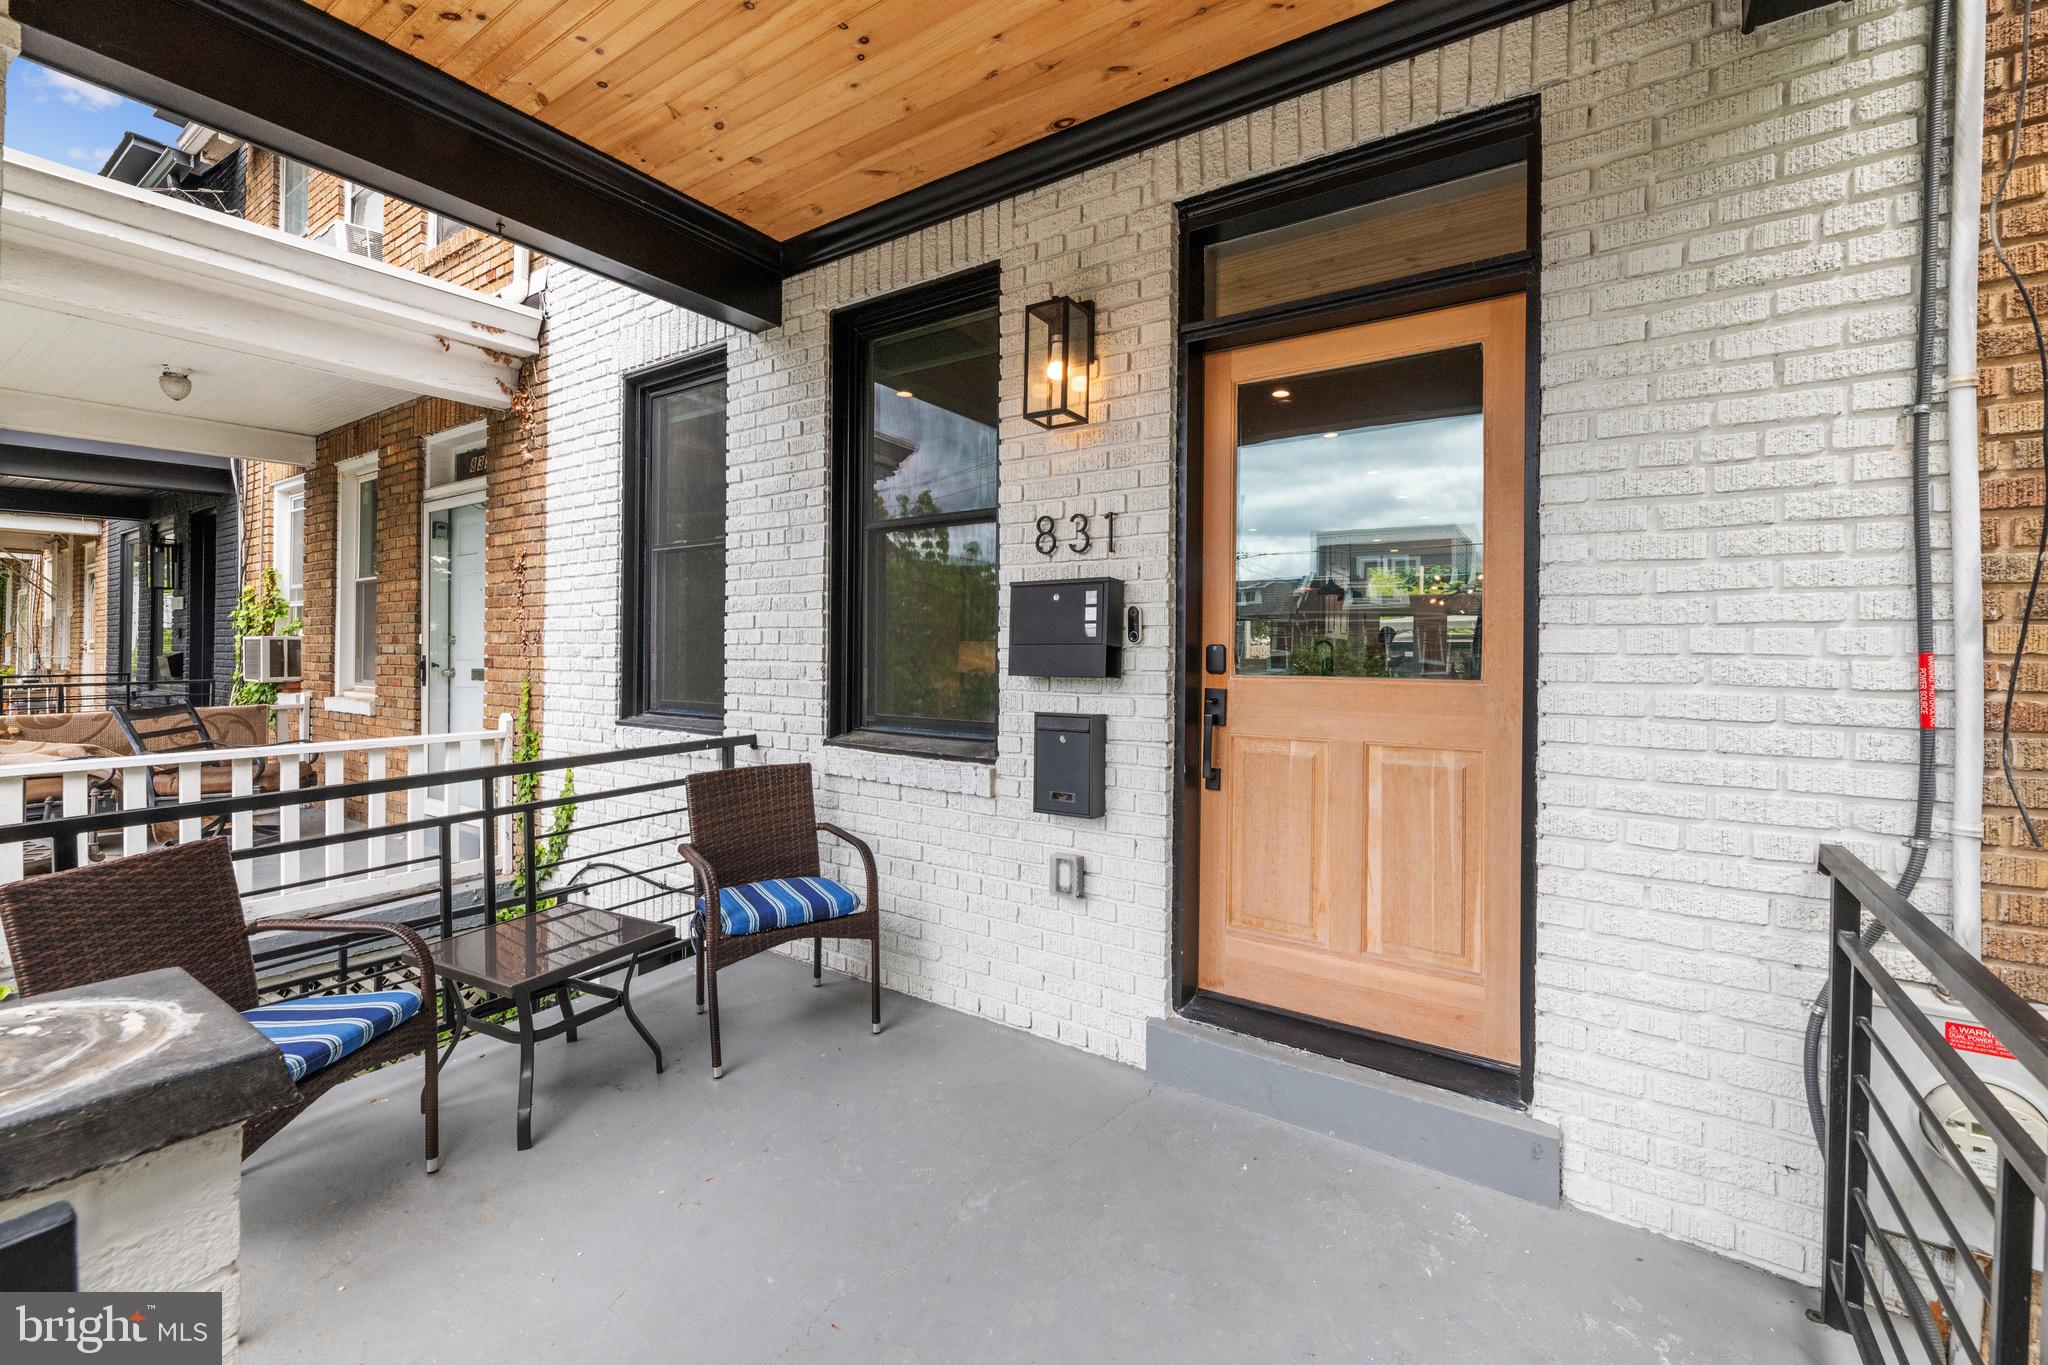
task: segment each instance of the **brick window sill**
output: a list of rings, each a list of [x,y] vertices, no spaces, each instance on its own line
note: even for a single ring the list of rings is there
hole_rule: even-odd
[[[376,707],[374,695],[358,694],[344,694],[323,698],[321,703],[323,711],[363,716],[370,716],[375,714]]]

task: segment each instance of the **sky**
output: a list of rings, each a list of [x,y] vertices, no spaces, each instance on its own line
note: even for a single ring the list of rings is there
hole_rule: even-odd
[[[1326,438],[1313,434],[1245,445],[1239,449],[1237,550],[1240,580],[1305,576],[1313,570],[1317,532],[1454,524],[1475,544],[1483,539],[1484,418],[1478,414],[1344,430]]]
[[[97,172],[119,143],[124,132],[132,130],[167,141],[176,134],[179,126],[156,119],[148,106],[25,59],[17,59],[8,69],[5,138],[9,147],[80,169]]]

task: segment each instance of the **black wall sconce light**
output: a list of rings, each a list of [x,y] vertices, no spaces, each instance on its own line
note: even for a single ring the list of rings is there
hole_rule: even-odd
[[[149,560],[149,576],[151,589],[169,592],[183,591],[181,564],[177,541],[153,537],[150,545]]]
[[[1095,358],[1095,304],[1057,296],[1027,307],[1025,347],[1026,359],[1024,417],[1046,429],[1083,425],[1089,421],[1089,386]]]

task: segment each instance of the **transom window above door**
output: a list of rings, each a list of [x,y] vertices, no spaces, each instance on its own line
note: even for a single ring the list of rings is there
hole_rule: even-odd
[[[1333,308],[1355,307],[1364,321],[1375,303],[1431,285],[1472,287],[1485,277],[1503,278],[1526,263],[1533,238],[1530,160],[1534,145],[1526,115],[1510,109],[1482,113],[1406,136],[1325,157],[1183,203],[1182,222],[1190,272],[1187,324],[1245,325],[1253,320],[1280,322]]]
[[[429,436],[426,440],[426,479],[429,490],[436,490],[484,478],[488,470],[487,423],[475,422]]]

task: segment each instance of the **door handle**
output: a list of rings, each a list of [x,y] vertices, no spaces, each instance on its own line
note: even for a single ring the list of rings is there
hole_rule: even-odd
[[[1214,760],[1214,733],[1227,724],[1227,690],[1220,688],[1206,688],[1203,695],[1201,754],[1204,787],[1209,790],[1220,790],[1222,772]]]

